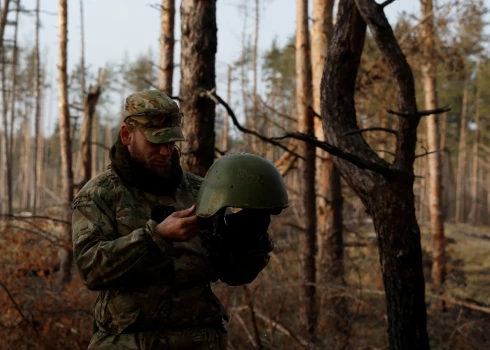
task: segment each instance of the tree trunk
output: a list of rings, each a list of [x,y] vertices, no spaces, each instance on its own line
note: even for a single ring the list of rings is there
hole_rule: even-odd
[[[101,91],[100,83],[101,79],[101,71],[99,71],[99,78],[96,86],[90,86],[86,99],[84,102],[84,107],[80,138],[81,143],[80,150],[80,155],[82,162],[82,176],[80,188],[88,182],[92,177],[93,164],[92,159],[95,155],[92,151],[92,138],[94,122],[94,116],[96,107]]]
[[[467,73],[465,73],[462,107],[461,117],[460,134],[458,150],[457,178],[456,183],[456,222],[464,222],[466,219],[466,203],[465,197],[466,193],[465,189],[466,171],[466,149],[467,139],[466,141],[467,133],[467,115],[468,93],[469,78]]]
[[[432,253],[433,257],[432,266],[432,291],[437,294],[442,294],[446,274],[445,263],[445,242],[444,225],[442,213],[442,167],[441,154],[439,151],[440,140],[438,116],[434,115],[426,116],[427,143],[429,152],[436,152],[428,155],[429,196],[430,227],[432,239]],[[436,109],[438,104],[437,91],[437,64],[435,60],[436,55],[434,48],[435,39],[434,24],[434,19],[432,15],[427,21],[422,22],[421,27],[421,32],[423,43],[423,49],[424,55],[422,67],[422,71],[424,82],[425,110],[431,110]],[[433,7],[432,0],[421,0],[422,17],[429,16],[433,11]]]
[[[320,285],[328,285],[329,293],[321,293],[320,310],[326,310],[325,319],[328,336],[324,337],[329,341],[323,345],[329,348],[339,348],[342,334],[342,319],[345,313],[345,303],[339,292],[345,286],[343,257],[344,253],[343,242],[342,208],[343,200],[341,190],[341,179],[340,174],[329,153],[317,148],[316,172],[317,196],[317,227],[318,259],[317,263],[318,279]],[[333,12],[334,0],[313,0],[313,21],[311,35],[312,76],[313,90],[313,109],[320,114],[321,106],[321,92],[320,85],[328,49],[331,40],[333,29]],[[324,137],[320,118],[315,118],[315,137],[324,141]]]
[[[11,166],[9,156],[10,152],[9,147],[10,144],[9,139],[9,132],[7,116],[8,108],[8,100],[6,84],[6,73],[5,64],[6,60],[4,46],[4,36],[10,2],[9,0],[5,0],[0,14],[0,56],[2,89],[1,88],[2,95],[2,108],[3,134],[1,147],[2,153],[2,172],[3,177],[0,189],[1,189],[0,193],[7,198],[6,207],[2,206],[2,212],[6,211],[11,215],[13,210],[12,205],[12,191]]]
[[[301,154],[307,159],[299,166],[303,179],[302,187],[304,215],[306,231],[301,232],[299,241],[304,283],[302,312],[305,319],[310,340],[314,340],[318,311],[316,300],[316,267],[315,263],[316,251],[316,205],[315,182],[315,155],[316,147],[310,144],[304,143],[301,146]],[[314,126],[312,104],[312,77],[308,20],[308,0],[297,0],[296,17],[296,96],[299,131],[313,136]]]
[[[252,93],[253,97],[252,116],[252,130],[258,131],[258,106],[257,83],[257,74],[258,66],[257,68],[258,54],[258,49],[259,27],[259,0],[255,0],[255,25],[254,42],[252,60],[253,80]],[[252,149],[252,153],[258,153],[259,151],[257,142],[257,138],[253,137],[251,143]]]
[[[480,88],[479,84],[480,78],[481,54],[478,57],[476,73],[476,89],[475,104],[474,121],[476,126],[474,139],[473,142],[472,158],[473,160],[472,164],[471,185],[471,199],[472,197],[471,209],[469,215],[469,221],[474,225],[478,224],[479,213],[481,209],[481,203],[479,193],[479,147],[481,135],[480,132],[483,126],[480,121]]]
[[[67,207],[66,217],[69,221],[69,209],[73,200],[73,182],[72,159],[71,132],[68,99],[67,70],[67,0],[59,0],[59,55],[58,74],[59,94],[60,98],[59,102],[60,118],[60,141],[62,180],[62,192],[64,203]],[[66,238],[67,247],[62,252],[60,274],[60,281],[62,284],[69,283],[72,276],[73,252],[71,248],[72,242],[71,231],[71,227],[67,227]]]
[[[109,117],[106,122],[106,126],[105,145],[108,151],[113,144],[112,137],[112,127],[111,120]],[[105,154],[104,160],[105,158],[104,165],[104,171],[107,170],[110,163],[109,152],[107,151],[103,153]]]
[[[43,167],[43,149],[42,145],[43,137],[41,129],[41,96],[40,92],[41,86],[40,61],[39,39],[40,23],[40,0],[36,0],[36,31],[34,63],[35,77],[34,85],[35,108],[35,137],[34,166],[34,170],[33,174],[34,178],[33,208],[33,212],[36,213],[41,201],[39,200],[41,188],[41,174]]]
[[[201,1],[197,0],[183,0],[181,4],[181,77],[180,87],[181,109],[184,115],[184,133],[188,141],[183,144],[183,152],[186,156],[183,165],[186,170],[203,177],[214,160],[215,136],[214,126],[215,122],[215,105],[213,101],[205,96],[199,95],[204,90],[208,91],[215,88],[215,58],[217,47],[216,0]]]
[[[328,142],[379,167],[377,171],[366,170],[339,158],[333,159],[346,181],[360,197],[372,218],[377,235],[386,297],[390,349],[397,350],[429,349],[425,297],[425,285],[422,264],[422,251],[420,241],[420,231],[415,217],[413,185],[414,180],[413,165],[415,159],[416,133],[420,118],[417,112],[414,82],[412,72],[397,42],[381,6],[372,1],[364,0],[344,0],[339,3],[337,22],[328,55],[322,82],[322,115],[325,138]],[[353,134],[346,138],[344,133],[358,129],[354,99],[355,85],[366,32],[366,21],[381,53],[393,76],[398,94],[398,110],[408,116],[400,117],[395,160],[393,164],[387,163],[367,144],[360,133]]]
[[[10,166],[8,170],[11,183],[10,194],[12,198],[12,207],[13,205],[13,185],[14,151],[14,126],[16,113],[15,109],[16,105],[17,91],[17,79],[18,53],[18,34],[19,22],[20,4],[20,0],[17,0],[16,15],[14,26],[15,26],[14,33],[11,66],[10,74],[11,90],[9,97],[10,97],[10,101],[9,105],[10,111],[10,119],[9,150],[9,162]]]
[[[222,151],[227,153],[228,149],[229,127],[229,116],[227,112],[224,118],[223,130],[222,141]],[[227,86],[227,99],[226,101],[228,105],[231,105],[231,85],[232,73],[232,69],[231,65],[228,65]]]
[[[172,94],[173,77],[174,63],[174,32],[175,10],[175,0],[162,0],[161,7],[161,26],[160,49],[159,85],[159,89],[171,97]]]
[[[30,145],[29,122],[27,116],[23,121],[21,125],[21,141],[23,145],[21,148],[20,161],[20,165],[19,182],[21,187],[19,187],[20,191],[20,208],[23,210],[28,210],[29,206],[29,174],[31,170],[29,166],[30,162],[29,154],[30,155],[29,149]]]

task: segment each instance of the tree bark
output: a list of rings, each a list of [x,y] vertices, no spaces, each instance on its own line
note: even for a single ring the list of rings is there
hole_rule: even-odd
[[[92,151],[92,139],[94,120],[95,109],[101,92],[101,85],[100,87],[102,73],[99,70],[99,78],[96,86],[90,86],[86,99],[84,102],[84,109],[80,137],[81,145],[80,150],[81,154],[80,155],[82,162],[82,177],[80,187],[86,184],[93,176],[93,164],[92,159],[95,155]]]
[[[41,87],[40,58],[39,42],[40,20],[40,0],[36,0],[36,37],[34,61],[35,79],[34,83],[35,111],[35,137],[34,166],[34,175],[33,212],[36,213],[41,201],[40,202],[41,181],[42,177],[41,175],[43,168],[43,137],[41,129],[41,95],[40,91]]]
[[[302,311],[310,340],[314,340],[318,313],[316,300],[316,214],[315,173],[316,147],[308,143],[301,143],[301,154],[307,159],[300,166],[303,181],[302,190],[303,194],[304,222],[306,230],[300,234],[299,246],[303,272]],[[296,99],[299,131],[313,136],[314,126],[312,104],[312,79],[310,43],[308,23],[308,0],[297,0],[296,11]]]
[[[476,126],[472,152],[472,163],[471,186],[471,193],[472,201],[469,216],[469,221],[474,225],[478,224],[481,208],[481,202],[479,192],[479,151],[482,125],[480,119],[480,96],[481,96],[479,83],[480,79],[481,55],[480,53],[477,60],[476,77],[476,89],[475,104],[474,121]]]
[[[426,116],[427,143],[429,152],[436,152],[428,155],[429,197],[430,227],[432,239],[432,253],[433,257],[432,266],[432,291],[437,294],[442,294],[446,274],[445,263],[445,243],[444,224],[442,212],[442,166],[441,153],[438,152],[440,143],[440,133],[438,120],[438,116],[434,115]],[[430,16],[427,21],[422,22],[421,27],[421,38],[423,42],[423,56],[422,71],[424,82],[425,110],[431,110],[436,109],[438,104],[437,87],[437,64],[435,60],[437,56],[434,48],[435,42],[434,17],[429,15],[433,12],[433,7],[432,0],[421,0],[422,17]]]
[[[345,285],[343,255],[344,257],[342,214],[343,200],[341,190],[341,180],[340,173],[334,164],[331,155],[321,149],[317,149],[316,171],[317,199],[317,230],[318,254],[317,269],[319,285],[328,285],[328,293],[322,292],[319,310],[326,310],[325,315],[326,327],[329,333],[326,338],[329,342],[324,345],[328,347],[339,348],[342,341],[342,319],[345,313],[345,303],[339,292]],[[312,80],[313,86],[313,109],[320,114],[321,106],[321,91],[320,86],[328,48],[331,41],[333,30],[333,14],[334,0],[313,0],[313,21],[311,35]],[[320,118],[315,118],[315,135],[318,139],[324,140],[322,124]]]
[[[228,149],[229,127],[229,116],[227,112],[224,118],[223,130],[222,141],[222,151],[227,153]],[[227,99],[226,101],[229,106],[231,103],[231,85],[232,73],[232,69],[231,65],[228,65],[227,86]]]
[[[174,63],[174,45],[175,41],[174,36],[175,8],[175,0],[162,0],[161,7],[161,26],[160,49],[159,85],[159,89],[171,97],[172,94],[173,77]]]
[[[258,66],[257,68],[258,54],[258,49],[259,27],[259,0],[255,0],[255,25],[254,42],[252,59],[253,81],[252,92],[253,96],[252,117],[252,125],[251,129],[257,131],[258,123],[258,106],[257,83],[257,74]],[[256,137],[251,138],[252,153],[258,153],[259,151]]]
[[[0,193],[6,197],[6,207],[3,205],[1,209],[11,214],[13,210],[12,205],[12,185],[10,157],[9,143],[8,113],[8,98],[6,86],[6,75],[5,64],[6,60],[4,46],[4,36],[10,2],[9,0],[4,0],[0,15],[0,58],[2,86],[1,93],[2,91],[2,109],[3,131],[1,148],[2,152],[2,173],[3,177],[0,189],[1,189]]]
[[[182,165],[186,170],[203,177],[214,160],[215,134],[214,128],[215,120],[215,103],[205,96],[200,95],[201,90],[212,90],[215,86],[215,58],[217,47],[216,0],[201,1],[197,0],[183,0],[181,4],[181,77],[180,87],[181,109],[184,115],[184,133],[188,141],[183,144],[183,153],[186,157]]]
[[[70,215],[68,209],[73,200],[73,181],[72,158],[71,132],[68,99],[67,70],[67,0],[59,0],[59,56],[58,73],[60,122],[60,137],[61,159],[63,199],[67,207],[66,215],[68,220]],[[66,232],[67,247],[62,252],[60,274],[60,282],[63,284],[70,283],[72,275],[73,253],[71,247],[72,243],[71,230],[70,226]]]
[[[466,72],[463,87],[463,94],[461,118],[460,133],[458,151],[457,177],[456,184],[456,214],[455,216],[456,222],[464,222],[466,219],[466,193],[465,188],[466,172],[466,168],[467,124],[468,88],[469,78]]]
[[[326,141],[344,150],[357,155],[386,169],[383,175],[359,168],[339,158],[333,158],[342,175],[354,191],[359,195],[373,220],[377,236],[386,297],[390,349],[397,350],[429,349],[425,296],[425,285],[422,266],[422,251],[420,241],[420,232],[415,216],[413,186],[414,178],[413,167],[417,137],[416,130],[420,120],[417,110],[413,74],[396,40],[392,30],[383,12],[383,7],[371,0],[343,0],[339,2],[338,18],[326,63],[322,83],[322,119]],[[358,129],[354,99],[355,85],[366,32],[366,23],[368,24],[378,47],[393,76],[398,97],[398,109],[407,116],[400,117],[395,160],[391,165],[381,158],[373,151],[358,132],[347,138],[343,135],[347,132]]]
[[[9,150],[9,162],[10,166],[8,170],[11,183],[10,194],[12,198],[12,207],[14,202],[13,195],[13,179],[14,157],[14,126],[16,113],[15,112],[17,93],[17,79],[18,53],[18,34],[19,24],[20,4],[20,0],[18,0],[16,5],[16,15],[14,25],[15,26],[13,44],[11,66],[10,74],[11,90],[9,97],[10,97],[10,101],[9,105],[10,111],[10,121]]]

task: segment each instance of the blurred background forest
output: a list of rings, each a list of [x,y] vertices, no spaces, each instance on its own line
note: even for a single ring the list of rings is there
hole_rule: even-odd
[[[179,18],[181,2],[166,0],[140,3],[161,15],[161,40],[145,51],[134,52],[128,42],[126,55],[99,67],[86,60],[84,49],[91,50],[91,41],[85,42],[84,31],[95,19],[84,17],[84,1],[60,1],[57,14],[43,9],[47,2],[51,8],[55,0],[2,0],[0,15],[0,77],[1,81],[0,176],[0,349],[86,349],[92,334],[94,294],[84,287],[74,267],[64,268],[65,257],[70,254],[68,204],[85,181],[105,170],[109,164],[109,149],[116,140],[123,114],[123,100],[130,92],[158,87],[177,99],[184,93],[200,93],[184,88],[192,85],[181,55],[180,23],[184,28],[186,17]],[[275,163],[287,183],[291,206],[273,220],[270,232],[276,246],[269,265],[251,286],[231,288],[218,282],[213,287],[232,314],[229,326],[230,349],[388,349],[387,316],[376,232],[363,203],[331,166],[331,158],[317,150],[316,231],[311,235],[304,210],[305,180],[301,158],[239,129],[244,127],[269,139],[304,128],[298,82],[311,82],[310,93],[316,135],[322,139],[319,92],[327,46],[332,37],[337,1],[229,0],[215,5],[231,7],[233,31],[239,33],[241,45],[228,62],[216,61],[216,94],[226,101],[238,119],[234,122],[223,106],[217,105],[210,135],[215,159],[229,152],[254,152]],[[425,0],[415,10],[389,16],[395,35],[412,69],[420,110],[427,99],[427,35],[432,37],[430,61],[436,84],[437,105],[451,108],[438,116],[436,147],[430,139],[431,128],[423,120],[419,126],[414,190],[417,219],[421,229],[429,336],[432,349],[490,349],[490,175],[490,59],[488,55],[487,0],[435,0],[428,11]],[[356,85],[356,108],[359,128],[379,128],[362,133],[367,144],[388,162],[393,161],[396,139],[397,117],[386,109],[396,109],[397,90],[374,40],[368,30]],[[257,47],[264,26],[262,12],[271,2],[295,9],[301,3],[309,5],[308,18],[311,40],[310,79],[298,63],[298,22],[291,21],[287,39],[270,40],[265,49]],[[57,48],[41,41],[38,33],[44,23],[59,17]],[[438,158],[442,192],[431,190],[429,156],[436,154]],[[73,59],[67,70],[66,40],[80,43],[80,52],[70,54]],[[439,231],[434,232],[434,221],[431,196],[438,196],[440,219]],[[68,7],[71,19],[76,13],[80,30],[69,31],[72,25],[64,16]],[[300,152],[299,141],[280,141],[287,149]],[[303,237],[308,233],[317,242],[305,250]],[[24,24],[34,25],[34,31],[19,35]],[[110,16],[117,16],[117,7],[125,4],[118,0]],[[111,39],[98,52],[111,51]],[[181,0],[190,6],[197,0]],[[433,245],[438,236],[443,245]],[[325,48],[319,56],[317,44]],[[218,26],[218,32],[230,29]],[[218,41],[218,47],[228,45]]]

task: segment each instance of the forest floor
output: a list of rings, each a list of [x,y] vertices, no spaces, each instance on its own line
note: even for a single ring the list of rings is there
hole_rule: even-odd
[[[86,290],[74,269],[74,281],[61,293],[57,287],[52,271],[61,243],[59,239],[63,231],[60,226],[41,220],[13,222],[8,231],[3,230],[0,220],[0,281],[8,291],[0,285],[0,349],[86,349],[92,332],[94,293]],[[446,309],[442,311],[434,307],[439,301],[430,291],[431,241],[427,225],[421,225],[428,312],[428,330],[433,350],[490,349],[490,245],[490,227],[477,227],[469,225],[446,223],[448,274],[445,286]],[[301,273],[299,262],[297,229],[287,226],[281,218],[274,223],[271,231],[276,247],[268,266],[248,288],[227,286],[218,282],[212,286],[230,312],[231,320],[229,324],[230,349],[254,349],[254,329],[250,316],[250,304],[256,312],[258,329],[262,337],[264,349],[301,349],[306,335],[305,328],[300,316]],[[375,234],[371,224],[347,223],[345,231],[345,266],[347,286],[340,290],[347,300],[349,337],[345,349],[360,350],[388,349],[388,342],[384,293]],[[328,349],[328,332],[323,322],[327,310],[320,310],[317,349]],[[317,285],[318,295],[327,295],[336,291],[335,286]]]

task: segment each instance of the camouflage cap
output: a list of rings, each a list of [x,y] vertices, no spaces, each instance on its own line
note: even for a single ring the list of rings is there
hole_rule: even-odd
[[[149,142],[156,143],[163,143],[186,140],[182,132],[181,125],[183,115],[180,113],[178,105],[164,93],[158,90],[149,90],[133,93],[127,97],[125,106],[126,116],[124,122],[128,125],[133,126],[138,128]]]

